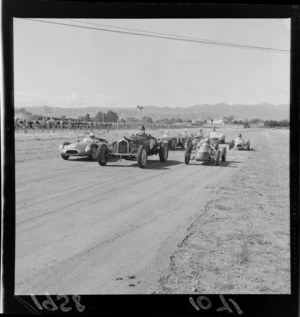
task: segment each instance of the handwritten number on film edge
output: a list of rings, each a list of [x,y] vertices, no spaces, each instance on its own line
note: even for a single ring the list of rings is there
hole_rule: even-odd
[[[62,303],[60,307],[63,312],[66,312],[71,310],[73,308],[69,307],[65,307],[65,304],[66,306],[69,302],[69,300],[68,296],[64,295],[59,295],[58,297],[57,295],[57,300],[61,300],[59,299],[64,298],[65,300],[66,301]]]
[[[199,296],[196,301],[198,303],[196,304],[192,297],[189,297],[189,300],[193,307],[198,311],[203,310],[207,310],[211,308],[212,307],[212,303],[210,299],[206,296]],[[221,301],[223,305],[223,307],[220,307],[215,310],[218,312],[223,311],[227,311],[231,313],[233,313],[233,310],[231,309],[223,295],[219,295]],[[228,301],[230,301],[236,310],[239,315],[242,315],[243,313],[239,306],[233,299],[229,298]]]
[[[47,299],[48,300],[43,301],[42,306],[40,304],[35,296],[36,295],[31,295],[31,297],[37,308],[41,310],[44,308],[49,311],[55,311],[59,309],[59,308],[55,303],[51,297],[50,295],[46,295]],[[67,295],[59,295],[56,297],[58,301],[59,300],[64,299],[64,302],[60,304],[60,308],[62,312],[67,312],[73,309],[69,305],[68,307],[65,305],[69,304],[69,299]],[[85,307],[79,303],[81,298],[80,295],[73,295],[72,298],[76,306],[77,311],[80,312],[84,311]]]

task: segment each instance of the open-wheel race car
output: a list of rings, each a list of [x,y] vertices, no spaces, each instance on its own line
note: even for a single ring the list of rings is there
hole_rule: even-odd
[[[198,142],[196,142],[195,138],[194,140],[186,150],[185,153],[185,164],[189,164],[190,160],[201,161],[213,161],[216,166],[220,165],[220,158],[222,161],[226,161],[226,148],[224,147],[219,147],[219,142],[217,139],[213,139],[205,138],[207,139],[202,139]]]
[[[247,142],[245,141],[240,137],[239,137],[234,140],[231,140],[229,143],[229,150],[233,149],[240,150],[250,150],[250,141],[248,140]]]
[[[105,166],[107,162],[114,161],[122,159],[129,160],[136,160],[140,168],[145,168],[147,164],[147,157],[153,155],[159,155],[160,162],[166,162],[168,157],[168,145],[167,141],[158,140],[150,135],[146,135],[142,136],[136,136],[128,137],[124,136],[124,138],[118,141],[108,144],[104,143],[100,145],[97,151],[97,158],[98,162],[101,166]]]
[[[64,160],[68,160],[70,156],[85,157],[89,157],[90,160],[96,160],[96,156],[97,150],[100,144],[107,143],[107,139],[95,137],[95,136],[92,132],[89,137],[86,137],[79,141],[73,143],[67,142],[63,142],[63,143],[59,145],[59,152],[61,156]]]
[[[178,138],[175,136],[171,136],[167,130],[162,137],[161,136],[160,140],[165,141],[166,141],[168,145],[168,149],[171,150],[169,149],[173,150],[176,150],[178,145]]]
[[[211,131],[209,135],[210,139],[218,139],[219,143],[221,144],[225,144],[225,134],[220,133],[215,131]]]
[[[188,148],[190,144],[194,137],[194,135],[187,132],[187,129],[180,134],[178,135],[177,140],[177,146],[182,147],[180,148],[184,149]]]

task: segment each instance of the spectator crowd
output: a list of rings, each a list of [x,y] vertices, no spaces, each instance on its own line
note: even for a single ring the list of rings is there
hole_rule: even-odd
[[[15,130],[22,129],[37,129],[35,130],[42,129],[62,129],[60,130],[67,129],[71,130],[74,129],[86,129],[91,130],[96,129],[113,127],[114,123],[103,123],[96,121],[91,120],[71,119],[64,119],[58,118],[44,117],[41,119],[31,120],[16,117],[15,122]]]

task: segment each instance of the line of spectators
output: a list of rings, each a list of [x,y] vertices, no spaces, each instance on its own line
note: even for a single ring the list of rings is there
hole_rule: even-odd
[[[49,117],[45,117],[41,119],[29,119],[15,118],[15,129],[21,129],[25,128],[32,129],[94,129],[99,129],[104,127],[106,128],[114,126],[112,123],[102,123],[95,121],[91,120],[69,119],[51,118]]]

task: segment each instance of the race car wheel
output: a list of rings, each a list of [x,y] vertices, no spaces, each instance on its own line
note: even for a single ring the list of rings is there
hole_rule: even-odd
[[[226,159],[226,148],[224,147],[222,151],[222,161],[224,161],[225,163]]]
[[[248,152],[250,149],[250,141],[248,141],[247,148]]]
[[[166,162],[168,158],[168,148],[165,143],[160,149],[159,153],[159,157],[161,162]]]
[[[137,158],[138,166],[141,168],[145,168],[147,164],[147,152],[144,146],[142,145],[140,145],[137,152]]]
[[[192,148],[190,147],[186,149],[185,152],[185,164],[186,164],[188,165],[190,160]]]
[[[67,155],[61,154],[62,159],[67,160],[69,159],[69,155]]]
[[[175,150],[177,149],[177,141],[175,140],[173,140],[172,145],[172,149]]]
[[[217,150],[215,152],[215,165],[218,166],[219,166],[220,160],[220,152],[221,151]]]
[[[89,158],[91,161],[95,161],[97,158],[97,147],[96,145],[92,145],[91,150],[91,156],[90,154]]]
[[[104,166],[107,164],[107,158],[108,148],[106,144],[101,144],[98,148],[96,154],[96,158],[99,164],[99,165]]]

